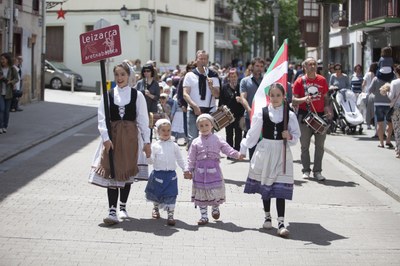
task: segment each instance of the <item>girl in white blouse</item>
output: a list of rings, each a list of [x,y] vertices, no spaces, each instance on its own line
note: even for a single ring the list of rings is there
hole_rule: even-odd
[[[294,179],[293,178],[293,159],[289,146],[295,145],[300,137],[300,131],[298,122],[294,113],[284,108],[283,102],[285,95],[284,87],[279,83],[275,83],[270,86],[269,94],[270,104],[266,107],[264,107],[262,112],[253,114],[251,125],[246,137],[241,143],[241,154],[246,154],[247,149],[251,148],[257,144],[255,152],[251,160],[249,172],[244,191],[245,193],[252,194],[256,193],[261,194],[263,202],[265,214],[265,220],[262,228],[268,229],[272,228],[270,208],[271,198],[276,198],[276,205],[278,217],[278,235],[285,237],[289,235],[289,231],[284,227],[285,199],[292,200]],[[284,124],[285,120],[286,115],[287,127]],[[261,134],[263,139],[258,142]],[[288,145],[284,145],[286,141]]]
[[[154,205],[152,213],[152,217],[156,219],[160,218],[160,214],[159,209],[162,208],[167,211],[167,224],[171,226],[175,226],[174,212],[178,190],[177,175],[175,170],[177,163],[184,172],[184,178],[190,178],[191,174],[187,171],[185,171],[187,167],[186,163],[182,156],[178,146],[171,138],[171,122],[167,119],[159,119],[156,124],[159,140],[151,145],[151,156],[148,160],[148,164],[153,164],[153,170],[149,178],[145,191],[147,200],[153,202]]]

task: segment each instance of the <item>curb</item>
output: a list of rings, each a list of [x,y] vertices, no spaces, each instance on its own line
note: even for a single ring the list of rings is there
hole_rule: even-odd
[[[324,149],[325,151],[336,159],[343,164],[348,167],[355,172],[375,186],[377,187],[397,201],[400,202],[400,192],[396,189],[395,189],[389,184],[381,178],[377,176],[371,172],[361,167],[357,166],[357,163],[356,163],[349,158],[344,156],[340,156],[332,150],[329,147],[328,149],[325,145]]]
[[[65,132],[77,126],[82,124],[87,121],[95,117],[97,117],[97,113],[92,115],[91,115],[69,126],[51,134],[31,143],[20,149],[15,151],[15,152],[10,154],[6,157],[0,158],[0,163],[2,163],[26,151],[36,146]]]

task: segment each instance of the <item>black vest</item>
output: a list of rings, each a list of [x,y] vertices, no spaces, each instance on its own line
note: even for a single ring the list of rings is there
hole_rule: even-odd
[[[126,105],[125,106],[125,113],[122,119],[119,113],[119,106],[115,104],[114,105],[113,90],[112,88],[109,92],[110,112],[110,117],[111,121],[117,121],[122,120],[135,121],[136,119],[136,105],[137,93],[138,93],[136,89],[131,89],[131,98],[130,102]]]
[[[275,124],[276,126],[276,132],[277,130],[276,140],[282,140],[282,133],[284,129],[284,120],[277,124],[274,123],[270,120],[268,107],[265,107],[262,109],[263,113],[263,127],[262,134],[263,138],[275,140],[274,136]],[[285,121],[288,121],[288,113],[289,115],[288,111],[285,115],[287,115],[287,120]]]

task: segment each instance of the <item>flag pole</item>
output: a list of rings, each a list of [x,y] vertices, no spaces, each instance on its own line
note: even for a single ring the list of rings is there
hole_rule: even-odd
[[[283,112],[283,120],[284,124],[283,125],[283,129],[284,131],[288,129],[288,105],[286,100],[285,98],[283,105],[284,103]],[[287,138],[284,138],[283,141],[283,174],[286,174],[286,156],[287,142]]]

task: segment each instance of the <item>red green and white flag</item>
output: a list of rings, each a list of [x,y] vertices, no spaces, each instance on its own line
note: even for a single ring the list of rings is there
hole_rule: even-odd
[[[288,41],[286,38],[275,56],[263,78],[261,83],[258,88],[252,102],[252,110],[250,116],[251,119],[255,113],[261,112],[263,107],[267,106],[270,100],[268,94],[271,84],[277,82],[281,83],[287,91],[287,84],[288,62]]]

